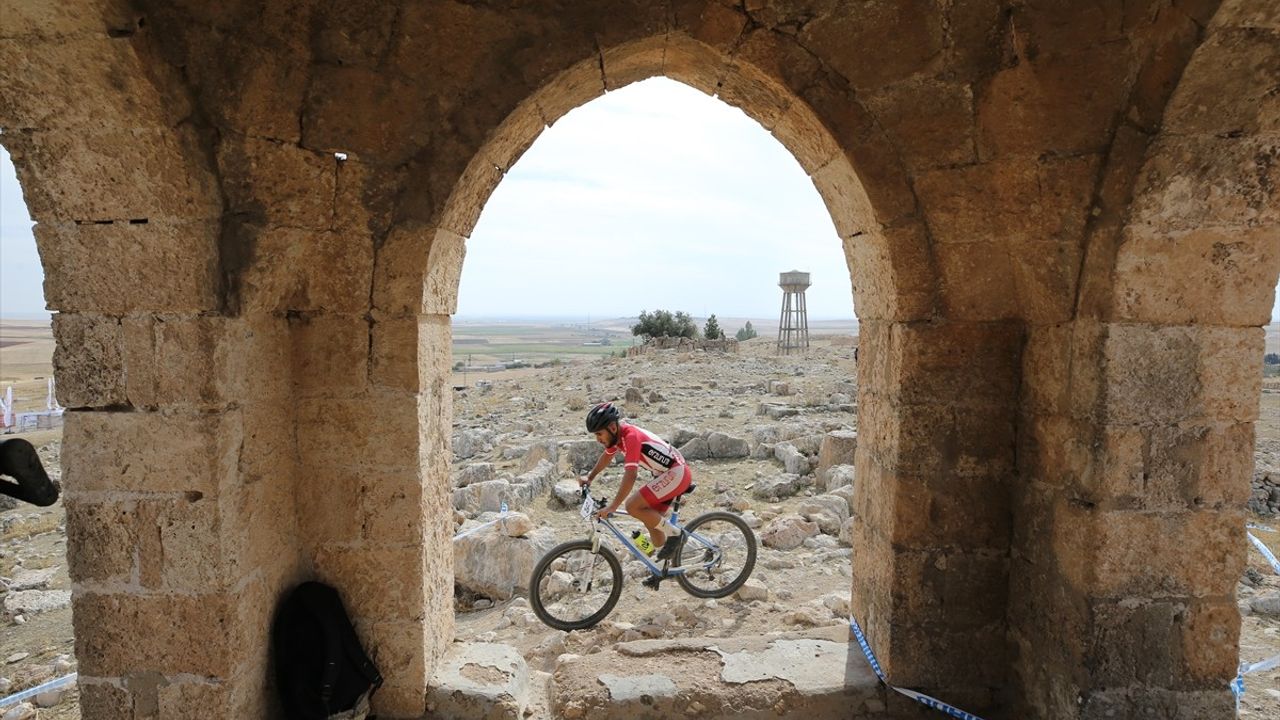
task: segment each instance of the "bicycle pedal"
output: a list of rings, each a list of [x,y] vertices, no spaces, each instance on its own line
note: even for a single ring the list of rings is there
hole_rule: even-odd
[[[660,588],[660,584],[663,578],[660,576],[654,575],[642,581],[642,585],[655,591]]]

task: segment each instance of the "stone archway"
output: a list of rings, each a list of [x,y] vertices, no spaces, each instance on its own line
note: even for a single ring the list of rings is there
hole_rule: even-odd
[[[315,575],[341,586],[376,656],[394,671],[378,701],[385,716],[419,716],[426,677],[449,637],[446,483],[449,323],[463,243],[486,196],[543,125],[612,86],[663,73],[746,109],[791,149],[822,192],[845,244],[863,327],[855,607],[892,679],[995,717],[1085,717],[1111,709],[1228,717],[1229,696],[1220,676],[1234,654],[1230,604],[1222,596],[1243,550],[1216,551],[1240,537],[1231,482],[1251,429],[1244,367],[1259,299],[1275,285],[1269,166],[1243,164],[1274,132],[1273,96],[1253,93],[1224,115],[1198,109],[1219,79],[1213,59],[1274,58],[1275,16],[1264,1],[1110,4],[1081,9],[1051,2],[880,0],[862,3],[598,2],[560,5],[406,2],[175,3],[81,0],[72,6],[5,0],[0,46],[0,121],[33,211],[57,322],[59,387],[69,415],[65,458],[69,541],[85,717],[270,716],[267,627],[277,596],[296,579]],[[1150,530],[1179,530],[1215,564],[1200,585],[1167,585],[1135,561]],[[1178,510],[1136,507],[1125,483],[1136,478],[1211,478],[1223,467],[1224,487]],[[1193,295],[1163,282],[1162,267],[1196,267],[1201,287],[1254,289]],[[1215,648],[1136,660],[1144,639],[1165,628],[1174,645]],[[1243,176],[1262,178],[1250,191],[1197,196],[1194,187],[1228,188]],[[1152,460],[1164,446],[1201,456],[1165,469]],[[1152,214],[1185,189],[1192,201],[1182,216]],[[1250,229],[1216,222],[1241,207],[1257,211]],[[1171,557],[1154,557],[1172,579],[1189,570]],[[1196,356],[1195,378],[1174,361]]]

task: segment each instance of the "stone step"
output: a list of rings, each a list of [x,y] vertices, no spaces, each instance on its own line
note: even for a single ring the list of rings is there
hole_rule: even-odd
[[[453,720],[519,720],[523,717],[528,700],[529,670],[523,658],[515,648],[506,645],[490,643],[454,643],[440,661],[428,685],[427,703],[428,717],[449,718]]]
[[[850,645],[847,625],[804,631],[752,637],[629,641],[587,656],[563,655],[557,663],[550,690],[551,716],[568,720],[587,718],[594,720],[687,717],[742,720],[789,718],[854,720],[861,718],[886,719],[886,696],[856,645]]]

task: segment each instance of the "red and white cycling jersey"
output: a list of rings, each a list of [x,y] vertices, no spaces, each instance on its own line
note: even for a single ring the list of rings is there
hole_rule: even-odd
[[[623,453],[624,467],[644,467],[651,471],[656,477],[685,462],[679,452],[668,443],[650,432],[631,424],[620,422],[617,441],[615,445],[606,449],[605,453],[611,456],[621,449]]]

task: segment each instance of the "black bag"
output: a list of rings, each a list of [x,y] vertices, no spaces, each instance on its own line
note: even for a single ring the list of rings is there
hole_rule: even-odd
[[[276,678],[286,717],[292,720],[323,720],[335,714],[353,710],[382,685],[383,678],[365,653],[335,589],[319,582],[306,582],[294,589],[281,604],[274,621],[272,633],[275,650]]]

